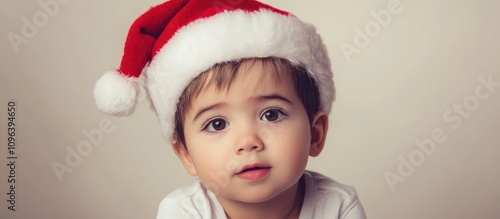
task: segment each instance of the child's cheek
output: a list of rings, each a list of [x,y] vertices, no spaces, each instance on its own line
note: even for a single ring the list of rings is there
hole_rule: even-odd
[[[265,145],[274,143],[276,139],[281,137],[281,135],[286,135],[291,122],[290,118],[286,118],[278,122],[274,123],[266,122],[268,123],[263,123],[259,131],[259,137]]]
[[[213,153],[218,150],[212,150],[212,152],[208,151],[203,152],[203,154],[198,154],[197,160],[201,161],[197,164],[196,169],[199,177],[202,183],[211,191],[217,195],[220,192],[229,187],[229,183],[231,178],[234,171],[238,166],[238,162],[236,160],[232,160],[226,156],[226,153]]]

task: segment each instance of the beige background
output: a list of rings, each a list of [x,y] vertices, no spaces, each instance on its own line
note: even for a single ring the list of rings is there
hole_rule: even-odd
[[[333,1],[265,0],[270,4],[292,12],[306,21],[316,24],[329,49],[335,73],[338,95],[331,118],[332,127],[324,153],[310,161],[309,169],[321,172],[341,182],[355,186],[370,219],[445,219],[470,218],[493,219],[500,215],[500,115],[500,87],[496,87],[485,99],[473,103],[476,88],[481,85],[477,77],[489,78],[500,83],[500,24],[500,1],[489,0],[469,1],[400,0],[400,13],[392,15],[391,21],[371,37],[367,45],[351,56],[345,56],[340,49],[341,42],[354,46],[355,30],[376,21],[369,12],[386,9],[389,0],[355,1]],[[94,82],[106,71],[118,67],[126,33],[131,22],[149,7],[162,1],[156,0],[126,1],[60,0],[59,8],[27,43],[19,45],[17,54],[6,36],[11,32],[21,36],[24,16],[29,20],[44,10],[37,3],[50,0],[33,1],[1,1],[0,6],[0,64],[1,68],[0,89],[0,218],[16,219],[37,218],[154,218],[161,199],[176,188],[194,181],[184,170],[160,135],[159,125],[143,96],[135,114],[125,119],[108,117],[96,110],[91,94]],[[17,174],[18,184],[16,212],[7,211],[6,120],[8,99],[17,100],[18,155]],[[99,130],[101,122],[106,126],[101,141],[96,141],[92,151],[59,180],[50,165],[55,162],[65,163],[68,151],[91,141],[82,133]],[[418,148],[414,141],[432,137],[434,129],[441,129],[447,139],[437,144],[433,152],[419,160]],[[397,174],[401,156],[405,160],[413,159],[418,165],[391,189],[384,176],[388,171]],[[468,118],[459,117],[454,112],[448,115],[462,120],[461,126],[453,130],[454,122],[446,121],[442,115],[465,101],[469,107]],[[481,88],[485,95],[489,90]]]

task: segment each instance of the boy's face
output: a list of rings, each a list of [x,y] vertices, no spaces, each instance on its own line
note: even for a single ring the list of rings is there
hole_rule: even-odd
[[[228,90],[217,91],[214,86],[205,88],[193,101],[185,119],[184,132],[187,150],[174,141],[174,147],[183,164],[190,174],[199,176],[202,183],[219,197],[231,200],[236,200],[248,203],[259,203],[275,197],[293,186],[301,177],[305,169],[309,155],[317,156],[322,149],[327,129],[327,116],[322,112],[317,113],[311,126],[305,109],[295,90],[292,79],[289,75],[282,74],[280,80],[277,84],[267,68],[263,68],[259,62],[251,67],[242,66],[242,71],[234,81]]]

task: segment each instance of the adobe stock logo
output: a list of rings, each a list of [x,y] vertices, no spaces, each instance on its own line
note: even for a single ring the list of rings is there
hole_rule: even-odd
[[[110,118],[104,117],[98,122],[97,127],[90,129],[82,129],[81,132],[84,138],[79,141],[79,142],[72,146],[69,145],[65,147],[66,153],[64,159],[61,159],[61,162],[57,161],[53,161],[51,164],[51,168],[53,169],[55,175],[60,183],[63,183],[64,177],[74,172],[83,163],[85,158],[91,156],[95,149],[101,146],[105,138],[116,130],[117,127]],[[144,91],[144,87],[140,86],[141,92],[139,92],[138,105],[143,102],[147,100],[146,92]],[[127,119],[127,117],[118,117],[118,121]]]
[[[398,15],[402,12],[404,8],[399,0],[391,0],[386,4],[386,9],[382,9],[378,11],[372,10],[370,13],[372,20],[366,22],[362,28],[358,27],[354,27],[354,35],[351,43],[343,41],[339,44],[340,49],[349,64],[353,60],[353,55],[361,53],[363,49],[367,48],[373,40],[381,34],[382,30],[390,25],[393,20],[394,15]]]
[[[65,5],[72,0],[40,0],[38,3],[40,10],[34,13],[31,18],[23,17],[21,19],[23,23],[19,34],[12,32],[7,33],[7,37],[15,53],[18,54],[20,49],[18,48],[22,45],[28,44],[30,40],[34,38],[38,33],[40,28],[45,27],[49,22],[50,18],[54,17],[59,13],[60,9],[60,5]]]
[[[101,145],[104,139],[105,135],[113,132],[116,128],[111,119],[107,118],[103,118],[99,123],[99,126],[93,129],[89,130],[83,129],[82,133],[85,138],[77,143],[75,147],[66,146],[67,154],[66,154],[64,162],[52,161],[51,166],[59,182],[62,183],[64,175],[71,173],[82,164],[84,158],[89,156],[93,151],[93,149]]]
[[[449,130],[439,127],[434,128],[431,132],[429,137],[421,139],[415,139],[414,142],[416,147],[406,156],[400,155],[398,157],[399,164],[395,171],[385,171],[383,175],[391,191],[394,192],[396,184],[400,183],[404,183],[407,179],[413,175],[419,166],[423,165],[427,158],[433,155],[438,148],[449,139],[449,133],[459,129],[462,125],[464,121],[472,117],[473,113],[479,109],[481,102],[488,100],[497,89],[500,88],[500,81],[493,81],[493,77],[491,74],[486,78],[480,75],[478,78],[479,83],[475,88],[471,95],[466,96],[461,102],[453,104],[452,106],[445,110],[442,117],[443,121],[449,125]]]

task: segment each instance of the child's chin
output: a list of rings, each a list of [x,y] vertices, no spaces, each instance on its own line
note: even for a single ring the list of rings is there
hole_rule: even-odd
[[[263,203],[270,200],[276,196],[264,194],[254,194],[251,196],[239,197],[234,201],[237,201],[249,204],[254,204]]]
[[[265,203],[263,202],[269,201],[281,194],[284,191],[273,189],[264,190],[266,189],[261,189],[257,191],[254,190],[240,191],[236,194],[230,195],[231,197],[227,199],[229,199],[245,203],[252,204]]]

